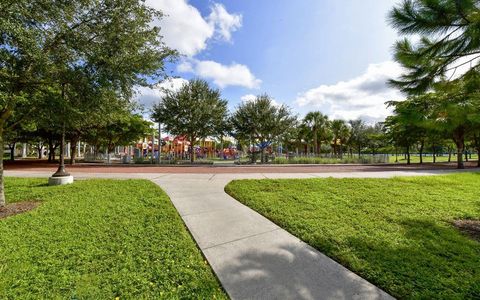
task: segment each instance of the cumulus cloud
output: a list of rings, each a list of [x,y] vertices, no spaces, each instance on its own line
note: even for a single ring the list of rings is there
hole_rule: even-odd
[[[136,101],[141,105],[142,105],[145,110],[149,110],[154,104],[159,102],[164,95],[164,89],[176,91],[184,84],[189,81],[182,78],[170,78],[160,83],[152,88],[140,86],[136,88]]]
[[[300,94],[297,98],[295,102],[298,106],[306,108],[310,110],[319,110],[328,115],[332,118],[351,119],[361,118],[367,121],[381,121],[392,112],[383,104],[390,100],[398,100],[403,98],[400,92],[388,86],[387,83],[388,79],[398,77],[402,72],[401,68],[396,62],[388,61],[377,64],[370,64],[364,74],[347,81],[341,81],[332,85],[321,85]]]
[[[231,40],[231,34],[242,26],[242,15],[236,14],[232,14],[228,13],[224,6],[218,3],[214,3],[211,8],[212,11],[208,18],[209,24],[216,29],[217,32],[220,39],[230,42]]]
[[[224,65],[214,61],[208,60],[199,60],[192,59],[183,62],[177,66],[177,71],[187,73],[192,73],[200,77],[212,80],[214,84],[222,88],[229,86],[239,86],[252,89],[260,87],[261,80],[256,78],[247,66],[243,65],[244,64],[233,63],[229,65]]]
[[[205,19],[198,10],[198,9],[188,3],[188,0],[146,0],[147,5],[163,12],[164,16],[157,25],[161,27],[161,33],[166,44],[170,47],[179,51],[180,53],[191,57],[203,50],[207,47],[207,40],[217,37],[222,40],[231,41],[231,33],[241,27],[243,17],[239,14],[230,14],[222,4],[213,3],[211,7],[211,13]]]

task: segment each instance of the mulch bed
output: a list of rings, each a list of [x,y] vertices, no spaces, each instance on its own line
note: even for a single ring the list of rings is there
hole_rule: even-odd
[[[0,208],[0,219],[26,212],[36,208],[37,207],[42,203],[38,201],[24,201],[22,202],[21,202],[9,204],[2,208]]]
[[[467,234],[477,241],[480,241],[480,220],[457,220],[453,222],[454,226],[458,228],[461,231]]]

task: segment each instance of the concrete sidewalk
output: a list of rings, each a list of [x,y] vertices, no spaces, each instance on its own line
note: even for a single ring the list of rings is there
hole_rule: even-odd
[[[236,179],[289,178],[348,177],[383,177],[445,174],[453,171],[429,171],[362,172],[340,173],[295,173],[261,174],[257,173],[243,174],[154,174],[128,173],[130,174],[83,173],[73,174],[77,179],[88,178],[141,178],[151,180],[160,186],[168,195],[227,292],[232,299],[391,299],[391,296],[290,234],[256,212],[240,203],[225,193],[224,188],[227,183]],[[5,176],[49,177],[51,173],[43,172],[6,171]]]
[[[256,212],[240,203],[224,192],[224,186],[233,179],[277,177],[288,178],[309,178],[321,176],[317,174],[271,174],[267,175],[259,174],[187,174],[177,175],[174,174],[152,180],[166,191],[178,211],[227,292],[232,299],[388,299],[393,298],[386,293],[293,236]]]

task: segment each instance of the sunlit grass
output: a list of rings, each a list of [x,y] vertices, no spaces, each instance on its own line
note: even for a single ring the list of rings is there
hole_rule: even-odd
[[[458,231],[451,222],[457,219],[480,219],[480,173],[469,173],[443,176],[382,179],[343,179],[251,180],[232,181],[225,190],[238,200],[256,210],[279,225],[398,298],[444,299],[480,299],[480,243]]]
[[[116,299],[129,299],[186,298],[203,299],[226,298],[219,284],[165,193],[152,182],[141,180],[97,180],[77,181],[73,185],[53,187],[45,186],[46,179],[6,178],[6,192],[8,201],[40,200],[44,203],[32,211],[0,220],[0,299]]]

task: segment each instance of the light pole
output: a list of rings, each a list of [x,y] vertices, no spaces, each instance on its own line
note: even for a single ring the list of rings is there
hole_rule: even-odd
[[[154,161],[154,152],[155,154],[154,148],[155,144],[154,142],[155,136],[155,132],[153,129],[152,134],[152,139],[151,148],[152,146],[151,153],[151,162],[153,165]]]
[[[159,144],[158,142],[159,146],[159,150],[158,159],[158,164],[161,164],[162,145],[161,132],[161,122],[158,123],[158,128]]]
[[[49,185],[61,185],[73,183],[73,176],[66,172],[65,167],[64,159],[65,145],[65,119],[63,120],[62,129],[62,135],[60,149],[60,162],[59,166],[57,170],[49,179]],[[65,100],[65,84],[62,84],[62,88],[61,95],[63,100]],[[64,116],[65,118],[65,114],[64,112]]]

